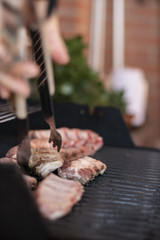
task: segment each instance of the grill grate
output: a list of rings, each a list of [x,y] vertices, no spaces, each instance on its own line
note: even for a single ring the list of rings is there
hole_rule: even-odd
[[[109,148],[105,147],[95,155],[97,159],[101,160],[107,164],[108,169],[104,175],[98,177],[87,186],[83,197],[79,204],[75,206],[71,213],[59,220],[48,223],[51,234],[55,239],[74,239],[78,240],[83,239],[88,240],[90,239],[95,240],[130,239],[128,240],[137,239],[135,240],[144,239],[160,239],[160,156],[160,152],[156,151],[140,150],[135,149]]]
[[[4,123],[15,119],[16,117],[12,109],[12,108],[9,103],[4,101],[0,101],[0,123]],[[33,105],[29,104],[27,106],[27,110],[28,114],[35,113],[35,112],[39,112],[41,109],[41,108],[38,104],[34,105],[36,104]]]

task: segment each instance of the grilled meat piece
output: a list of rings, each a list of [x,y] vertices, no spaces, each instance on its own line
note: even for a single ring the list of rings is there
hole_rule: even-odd
[[[29,131],[29,135],[31,139],[49,139],[50,133],[50,129],[47,129],[43,130],[31,130]]]
[[[63,160],[57,150],[53,148],[39,148],[35,149],[32,149],[32,153],[29,162],[29,168],[37,175],[43,178],[47,176],[50,173],[54,171],[58,168],[62,166],[64,161]]]
[[[93,153],[92,154],[103,146],[103,139],[96,133],[90,130],[82,130],[74,128],[72,129],[66,128],[65,127],[57,129],[60,134],[62,138],[62,148],[78,147],[85,146],[91,147],[91,153],[93,150]],[[50,130],[32,130],[28,132],[30,133],[29,134],[32,139],[48,139],[50,135]]]
[[[62,166],[64,160],[65,163],[71,161],[87,156],[92,155],[103,145],[103,141],[101,137],[96,133],[90,130],[71,129],[65,128],[60,128],[58,130],[62,137],[62,147],[60,151],[60,157],[48,140],[50,134],[50,130],[33,130],[29,132],[31,139],[30,143],[32,151],[32,155],[29,162],[29,166],[33,172],[41,177],[46,177],[49,173]],[[5,156],[16,160],[17,147],[12,147]],[[42,160],[42,155],[44,156]],[[43,147],[43,150],[39,150],[42,149]],[[48,150],[48,155],[47,153]],[[43,151],[43,155],[42,152]]]
[[[79,181],[83,184],[86,184],[99,174],[101,174],[102,175],[106,169],[106,165],[100,161],[92,158],[90,157],[85,157],[74,161],[66,163],[59,169],[58,170],[58,175],[63,178],[70,179],[74,180]]]
[[[53,143],[49,143],[47,138],[42,138],[44,139],[34,139],[30,140],[30,143],[31,149],[40,148],[53,148]]]
[[[65,128],[60,128],[58,130],[62,137],[62,147],[65,148],[74,147],[78,148],[82,146],[83,146],[87,147],[90,151],[90,155],[92,155],[99,149],[103,146],[103,139],[96,133],[90,130],[82,130],[74,128],[73,129]]]
[[[51,220],[54,220],[63,216],[70,212],[73,206],[74,205],[81,199],[83,192],[83,186],[78,182],[70,180],[63,179],[59,177],[54,174],[51,174],[45,178],[38,186],[36,190],[34,195],[37,203],[39,207],[41,213],[47,218]]]
[[[90,155],[90,150],[89,148],[84,146],[80,146],[79,148],[77,147],[61,148],[60,153],[61,157],[65,160],[63,161],[71,161],[79,158],[82,157]],[[37,148],[53,148],[52,144],[48,143],[48,139],[44,139],[46,138],[42,139],[33,139],[30,141],[31,147],[32,149]]]
[[[89,156],[90,155],[90,151],[87,147],[83,146],[82,146],[78,148],[72,147],[64,149],[65,148],[61,148],[60,154],[63,159],[64,159],[64,163],[68,162],[81,158],[85,156]]]
[[[39,176],[43,178],[53,171],[62,166],[64,161],[63,160],[59,153],[53,147],[49,148],[45,147],[45,148],[32,148],[31,151],[32,153],[29,162],[29,167],[34,174]],[[7,152],[6,157],[11,159],[13,161],[17,162],[17,152],[18,146],[12,148]],[[41,143],[38,144],[35,146],[40,146]],[[31,146],[33,147],[32,144],[32,140],[31,142]],[[42,140],[38,141],[41,142],[41,141]],[[37,140],[36,138],[35,140]]]

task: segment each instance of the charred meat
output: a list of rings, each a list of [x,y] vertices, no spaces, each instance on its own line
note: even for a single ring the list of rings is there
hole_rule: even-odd
[[[53,148],[40,148],[36,149],[33,149],[32,152],[29,162],[29,168],[37,175],[38,175],[43,178],[47,176],[47,175],[63,165],[63,160],[58,152]]]
[[[29,167],[32,173],[42,178],[46,177],[47,175],[53,171],[62,166],[64,161],[60,155],[56,150],[55,148],[46,148],[48,147],[42,148],[42,147],[40,148],[32,148],[31,152],[32,152],[29,162]],[[6,157],[10,159],[16,163],[17,161],[17,151],[18,147],[17,146],[12,148],[7,152]],[[39,146],[38,144],[37,146]],[[31,144],[32,146],[32,143]]]

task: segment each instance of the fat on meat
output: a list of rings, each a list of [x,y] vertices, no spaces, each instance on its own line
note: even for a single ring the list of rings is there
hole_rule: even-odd
[[[29,131],[29,135],[31,139],[36,139],[34,138],[39,139],[43,139],[44,138],[45,139],[50,137],[50,129],[46,129],[44,130],[31,130]]]
[[[53,143],[49,143],[48,138],[43,138],[41,139],[31,139],[30,141],[30,145],[32,149],[39,148],[45,148],[43,147],[48,148],[53,148]]]
[[[88,147],[92,146],[92,149],[91,154],[92,154],[103,146],[103,141],[102,137],[101,137],[96,133],[92,131],[87,129],[88,130],[83,130],[75,128],[71,129],[67,128],[59,128],[58,130],[62,137],[62,147],[64,148],[73,147],[77,147],[84,146]],[[70,143],[71,141],[71,145]]]
[[[32,153],[29,162],[29,168],[37,175],[38,175],[43,178],[47,176],[50,173],[54,171],[63,165],[64,160],[62,158],[55,148],[38,148],[36,149],[32,149]]]
[[[92,180],[99,174],[103,174],[107,167],[105,164],[98,160],[86,156],[86,157],[75,160],[70,162],[66,162],[62,167],[58,169],[58,175],[63,178],[68,179],[79,181],[83,184],[87,184],[88,182]]]
[[[54,174],[49,174],[45,179],[41,181],[34,193],[35,199],[39,208],[39,209],[43,216],[47,218],[47,219],[54,220],[63,216],[70,212],[72,208],[81,198],[84,190],[82,185],[78,182],[70,180],[60,178]]]

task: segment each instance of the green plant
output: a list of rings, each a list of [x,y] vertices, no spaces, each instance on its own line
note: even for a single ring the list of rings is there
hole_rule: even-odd
[[[54,65],[55,82],[56,92],[54,96],[54,100],[58,102],[72,102],[80,104],[86,104],[91,107],[100,106],[112,106],[116,107],[120,109],[122,113],[125,113],[126,108],[126,104],[123,95],[123,91],[116,92],[112,90],[106,91],[102,83],[99,78],[97,73],[96,73],[88,66],[85,58],[83,52],[86,47],[82,40],[82,37],[78,36],[68,40],[66,40],[66,44],[70,57],[70,62],[65,66]]]

